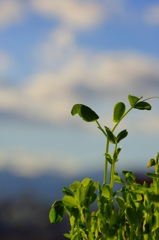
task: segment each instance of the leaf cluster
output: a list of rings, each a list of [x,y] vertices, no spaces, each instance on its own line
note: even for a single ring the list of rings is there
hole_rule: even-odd
[[[119,176],[115,169],[115,164],[119,159],[119,155],[121,151],[121,146],[118,148],[118,143],[128,136],[128,131],[125,129],[117,134],[114,134],[115,129],[121,121],[132,109],[145,110],[151,110],[151,105],[146,101],[154,97],[142,100],[143,97],[139,97],[128,95],[128,100],[131,107],[127,110],[124,102],[119,102],[115,104],[113,112],[113,119],[114,125],[113,130],[106,126],[102,127],[101,126],[98,121],[99,117],[91,108],[82,104],[75,104],[72,109],[71,113],[73,116],[77,114],[86,122],[96,122],[98,127],[102,132],[106,138],[105,164],[104,173],[104,181],[102,185],[86,177],[82,182],[74,181],[68,188],[64,186],[63,191],[64,197],[60,200],[55,201],[50,210],[49,217],[51,223],[56,224],[62,221],[65,212],[69,215],[71,229],[70,232],[63,235],[67,238],[74,240],[98,240],[111,239],[118,240],[122,239],[139,240],[159,239],[159,166],[158,161],[159,157],[159,153],[157,154],[155,159],[151,158],[147,165],[148,168],[155,166],[155,173],[147,173],[145,174],[154,180],[150,186],[145,182],[139,185],[136,181],[135,176],[132,171],[122,171],[123,177]],[[107,183],[107,166],[109,163],[111,167],[111,170],[109,183]],[[113,184],[115,183],[121,184],[121,188],[117,192],[113,190]],[[90,211],[92,203],[96,203],[98,208],[97,211]],[[114,148],[114,153],[109,153],[109,144],[113,144]]]

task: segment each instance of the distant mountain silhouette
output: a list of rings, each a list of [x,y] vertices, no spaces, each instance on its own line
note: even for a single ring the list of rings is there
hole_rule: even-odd
[[[50,201],[50,198],[52,202],[53,201],[62,197],[63,195],[62,191],[62,187],[65,186],[69,187],[69,186],[73,181],[77,180],[81,181],[86,177],[88,177],[95,181],[99,181],[101,185],[103,181],[103,171],[94,172],[90,172],[87,174],[78,176],[77,178],[73,177],[71,178],[63,177],[59,174],[54,172],[50,173],[46,173],[40,176],[32,178],[22,177],[23,176],[18,176],[11,172],[6,170],[1,170],[0,173],[0,185],[1,199],[3,198],[7,198],[19,196],[19,194],[22,194],[31,193],[36,196],[40,197],[42,199]],[[138,182],[142,182],[145,180],[150,181],[150,178],[146,177],[144,173],[140,172],[136,172],[136,178]],[[114,186],[118,188],[118,183]]]

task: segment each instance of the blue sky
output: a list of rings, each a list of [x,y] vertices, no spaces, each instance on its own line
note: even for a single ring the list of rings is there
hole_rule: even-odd
[[[129,106],[127,98],[128,94],[147,97],[159,95],[159,6],[158,1],[94,0],[69,0],[65,1],[51,0],[30,0],[26,1],[18,0],[0,0],[0,142],[0,169],[8,169],[20,175],[35,176],[44,172],[55,171],[65,176],[76,176],[81,173],[103,169],[104,163],[105,139],[98,130],[95,123],[87,124],[77,117],[72,117],[70,113],[72,106],[76,103],[82,103],[88,105],[98,113],[102,125],[113,127],[112,116],[114,104],[118,101],[124,101]],[[144,169],[149,159],[159,151],[158,145],[159,139],[158,135],[159,129],[159,100],[151,100],[152,112],[145,112],[135,111],[130,114],[119,127],[119,131],[126,127],[130,135],[123,142],[123,148],[120,161],[117,165],[117,169]]]

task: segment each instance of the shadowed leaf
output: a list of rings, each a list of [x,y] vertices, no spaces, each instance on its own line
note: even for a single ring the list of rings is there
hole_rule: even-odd
[[[91,122],[96,121],[99,117],[92,109],[87,106],[86,106],[82,104],[75,104],[72,109],[71,112],[71,113],[74,117],[75,114],[79,114],[79,115],[83,120],[87,122]]]
[[[128,134],[127,130],[124,130],[120,132],[117,136],[117,143],[118,143],[128,135]]]
[[[64,209],[63,202],[61,201],[55,201],[51,208],[49,215],[50,223],[56,224],[57,223],[61,222],[63,218],[64,213]]]
[[[151,105],[149,103],[142,101],[143,102],[138,102],[134,107],[135,109],[142,110],[151,110]]]

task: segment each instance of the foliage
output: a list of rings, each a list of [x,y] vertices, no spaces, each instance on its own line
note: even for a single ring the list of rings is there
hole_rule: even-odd
[[[63,187],[64,196],[62,200],[55,201],[51,208],[49,216],[51,223],[55,224],[60,222],[63,218],[64,212],[66,212],[69,216],[71,228],[70,232],[63,235],[67,238],[74,240],[98,240],[111,239],[118,240],[123,239],[132,240],[139,239],[144,240],[159,239],[159,166],[158,161],[159,157],[159,153],[147,163],[147,168],[155,166],[155,173],[146,173],[146,175],[153,179],[153,183],[149,187],[145,181],[143,185],[136,182],[134,174],[130,171],[122,171],[123,177],[121,178],[115,170],[115,165],[119,158],[121,147],[118,147],[118,143],[128,136],[128,132],[124,129],[115,136],[114,131],[120,122],[132,109],[145,110],[151,110],[151,105],[146,101],[154,97],[143,100],[135,96],[128,95],[128,99],[131,107],[126,111],[126,105],[122,102],[115,103],[113,114],[113,121],[115,124],[112,130],[105,125],[103,129],[98,121],[99,117],[92,109],[82,104],[78,104],[74,105],[71,112],[73,116],[77,113],[85,122],[96,122],[98,127],[102,132],[106,138],[105,164],[104,175],[104,181],[102,186],[97,182],[91,180],[93,179],[86,178],[81,182],[75,181],[69,186],[71,188]],[[118,192],[113,191],[113,186],[114,182],[122,184],[121,188]],[[90,207],[95,201],[98,206],[98,210],[95,212],[91,212]],[[108,162],[111,166],[110,180],[107,184],[107,176]],[[109,145],[110,143],[114,145],[114,152],[112,156],[109,151]],[[118,212],[116,208],[116,204],[118,207]]]

